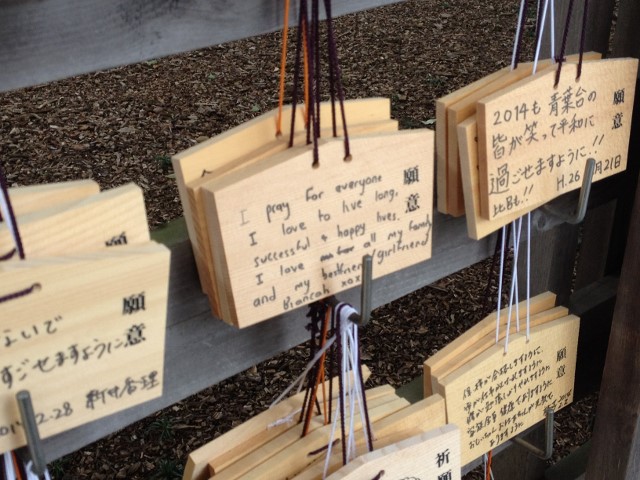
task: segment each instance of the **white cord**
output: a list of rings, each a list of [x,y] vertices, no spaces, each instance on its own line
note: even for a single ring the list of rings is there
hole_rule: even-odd
[[[483,480],[487,480],[486,470],[487,470],[488,455],[484,453],[483,458]]]
[[[359,412],[360,420],[367,444],[369,444],[369,431],[366,425],[366,419],[364,397],[365,393],[362,389],[362,382],[358,363],[359,341],[358,326],[348,320],[348,316],[357,311],[352,307],[345,304],[339,304],[335,309],[341,320],[341,333],[342,349],[341,370],[343,381],[343,388],[338,398],[338,406],[332,424],[325,462],[323,478],[327,476],[330,462],[331,454],[336,432],[338,419],[343,405],[348,408],[344,415],[349,417],[349,424],[342,441],[346,442],[347,463],[356,457],[357,453],[356,448],[355,430],[356,412]]]
[[[9,230],[13,238],[16,249],[18,248],[18,238],[17,225],[14,223],[12,218],[9,214],[9,207],[8,205],[9,199],[5,197],[2,191],[0,191],[0,212],[5,224]],[[1,253],[7,253],[6,251]]]
[[[519,242],[520,238],[520,230],[518,230],[518,238],[513,240],[517,242],[518,248],[514,243],[514,256],[512,274],[512,283],[514,286],[514,292],[513,297],[511,300],[510,306],[514,306],[515,308],[516,332],[519,332],[520,326],[520,319],[519,296],[519,284],[517,280],[518,276],[518,268],[517,263]],[[521,219],[518,220],[519,226],[521,226]],[[509,318],[509,323],[511,318],[512,318],[510,313]]]
[[[526,278],[526,333],[527,343],[530,339],[530,291],[531,269],[531,212],[527,212],[527,252],[526,265],[527,269]]]
[[[540,25],[539,33],[539,37],[537,40],[536,52],[535,55],[533,69],[532,73],[535,74],[537,70],[537,68],[540,52],[544,30],[546,20],[546,16],[548,9],[549,4],[549,0],[545,0],[545,2]]]
[[[502,230],[501,246],[500,265],[499,271],[498,290],[497,308],[496,321],[496,343],[500,342],[499,341],[500,321],[501,310],[502,292],[502,288],[504,272],[505,241],[506,236],[507,232],[507,227],[503,225]]]
[[[269,424],[268,423],[267,430],[268,430],[284,424],[289,424],[294,422],[295,418],[296,415],[302,411],[302,408],[298,408],[287,415]]]
[[[337,422],[340,415],[339,414],[343,400],[342,396],[339,395],[337,400],[338,400],[337,406],[332,425],[330,436],[330,440],[328,444],[327,452],[323,473],[323,479],[327,477],[331,456],[333,444],[333,440],[335,437],[335,433],[337,426]]]
[[[366,424],[365,404],[364,397],[366,393],[362,389],[363,382],[360,376],[360,369],[358,363],[359,341],[359,332],[358,327],[350,322],[350,329],[348,330],[348,334],[352,342],[351,353],[351,359],[352,361],[351,368],[354,373],[354,384],[355,388],[353,392],[359,408],[360,416],[364,434],[368,446],[370,444],[369,431]],[[353,453],[355,457],[355,441]]]
[[[6,476],[6,478],[10,479],[14,479],[16,478],[15,471],[13,465],[12,455],[11,452],[5,452],[4,455],[4,472]]]
[[[515,219],[512,224],[513,250],[514,248],[513,263],[511,285],[510,301],[509,306],[506,330],[504,351],[506,355],[508,350],[508,346],[512,313],[514,298],[516,292],[517,278],[517,262],[519,250],[519,243],[522,223],[520,222],[517,228]]]
[[[272,408],[276,405],[298,384],[297,394],[301,391],[304,379],[305,379],[308,372],[309,372],[322,356],[331,346],[336,340],[336,336],[334,335],[327,341],[325,345],[321,348],[307,365],[301,374],[294,381],[281,394],[277,399],[272,402],[269,408]]]
[[[27,479],[25,480],[40,480],[38,476],[32,471],[33,465],[32,461],[30,459],[26,464],[25,468],[27,475]],[[50,475],[47,468],[46,470],[45,468],[44,475],[44,479],[47,480],[51,480]],[[14,477],[8,477],[11,478],[16,478]]]

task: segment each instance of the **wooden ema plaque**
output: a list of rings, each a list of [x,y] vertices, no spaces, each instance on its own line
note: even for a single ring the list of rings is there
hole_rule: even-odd
[[[532,328],[529,343],[523,333],[512,335],[508,345],[508,354],[504,354],[504,340],[487,350],[441,381],[444,389],[447,409],[447,421],[461,427],[462,449],[462,464],[466,464],[490,450],[495,448],[545,418],[545,408],[550,407],[557,411],[572,402],[579,327],[579,317],[568,316],[549,323]]]
[[[372,428],[374,435],[373,447],[375,452],[412,437],[446,425],[444,399],[439,395],[434,395],[406,407],[399,411],[373,423]],[[323,478],[326,457],[320,457],[293,478],[297,480],[319,480]],[[329,462],[328,473],[336,472],[343,467],[341,449],[334,448]],[[356,442],[356,450],[367,456],[367,448],[363,438]]]
[[[339,140],[324,141],[320,147],[320,168],[312,168],[312,149],[296,154],[285,152],[265,160],[257,169],[234,172],[204,187],[208,222],[213,244],[222,246],[211,251],[217,263],[216,280],[219,292],[225,292],[225,298],[221,299],[223,318],[241,328],[359,285],[362,256],[367,253],[373,256],[373,274],[376,278],[430,258],[431,244],[433,181],[433,131],[413,130],[389,134],[352,138],[351,143],[353,161],[344,163],[343,141]]]
[[[24,445],[25,441],[15,396],[19,390],[30,390],[40,435],[46,437],[105,416],[159,396],[162,392],[163,365],[170,252],[165,246],[153,243],[140,246],[123,246],[98,253],[0,263],[0,297],[38,284],[39,288],[24,296],[0,303],[0,318],[4,319],[0,349],[0,451],[7,451]]]
[[[441,103],[446,104],[444,118],[446,123],[439,128],[445,131],[446,140],[445,155],[447,165],[446,169],[447,197],[448,213],[455,216],[462,216],[465,212],[465,205],[463,195],[462,177],[460,168],[459,147],[459,140],[456,127],[462,122],[476,113],[477,102],[488,96],[496,93],[531,75],[533,71],[533,62],[527,63],[520,63],[515,70],[507,67],[499,71],[499,75],[493,74],[486,77],[484,82],[479,81],[473,84],[478,87],[461,98],[454,96],[447,101],[447,96]],[[585,60],[599,59],[601,54],[594,52],[588,52],[583,55]],[[538,62],[538,69],[545,69],[551,65],[551,60],[547,59]],[[578,54],[567,56],[567,62],[577,62],[579,58]],[[442,167],[437,171],[441,172]],[[465,89],[461,89],[464,94]]]
[[[583,63],[581,79],[576,80],[577,64],[567,64],[563,66],[558,88],[554,88],[555,70],[546,70],[478,102],[478,146],[480,161],[481,212],[484,217],[493,219],[508,215],[515,210],[527,211],[562,194],[580,187],[587,159],[592,157],[597,161],[593,180],[596,181],[624,170],[626,166],[638,59],[608,59]]]
[[[312,423],[312,429],[306,436],[301,437],[302,424],[295,423],[267,442],[257,444],[252,441],[244,444],[249,452],[232,463],[210,472],[212,480],[228,480],[244,478],[261,478],[278,479],[295,478],[301,480],[322,479],[326,458],[326,448],[331,438],[332,424],[323,424],[322,416],[317,416]],[[405,399],[398,397],[393,390],[389,391],[388,387],[377,387],[366,391],[369,405],[369,416],[374,434],[374,448],[378,449],[445,424],[445,414],[444,399],[439,395],[411,404]],[[341,443],[346,440],[340,439],[333,447],[329,461],[328,473],[333,473],[342,467]],[[355,446],[358,453],[363,454],[368,452],[359,414],[355,416]],[[188,477],[185,472],[184,480],[201,477],[193,477],[191,470]]]
[[[17,187],[13,187],[8,189],[14,213],[17,217],[23,215],[37,211],[80,200],[99,193],[99,186],[94,180],[79,180],[73,181]]]
[[[460,480],[461,476],[460,447],[460,430],[454,425],[448,424],[369,453],[357,458],[327,478],[327,480],[355,480],[379,478],[433,480]]]
[[[441,373],[449,363],[470,351],[473,353],[473,346],[492,334],[495,340],[497,312],[493,312],[481,320],[430,357],[424,363],[424,393],[425,397],[438,392],[437,383],[433,378],[444,377]],[[530,314],[532,315],[554,308],[557,296],[551,292],[545,292],[530,299]],[[502,332],[506,327],[508,316],[508,307],[501,310],[500,327]],[[514,306],[513,312],[514,316],[518,307],[522,313],[526,308],[526,301],[522,301],[518,306]]]
[[[291,106],[284,106],[283,111],[283,129],[281,138],[276,136],[277,109],[270,111],[174,156],[172,160],[189,235],[193,249],[203,290],[209,296],[213,312],[218,314],[218,295],[215,288],[208,243],[208,235],[199,191],[200,187],[210,179],[264,158],[287,148],[290,131]],[[390,103],[388,99],[380,98],[349,100],[345,102],[345,113],[351,127],[359,128],[365,125],[378,125],[378,128],[397,130],[397,122],[390,120]],[[331,126],[331,103],[323,102],[320,107],[321,127],[324,135],[331,135],[327,129]],[[306,137],[303,108],[298,106],[297,112],[298,118],[295,126],[296,140],[303,144],[307,141],[299,135]],[[341,115],[336,115],[338,134],[342,133]]]
[[[436,370],[432,371],[431,382],[435,392],[443,394],[444,390],[441,383],[441,380],[465,365],[478,355],[496,345],[496,337],[494,333],[486,336],[482,339],[470,345],[468,349],[458,355],[452,357],[440,367]],[[569,313],[566,307],[559,306],[542,312],[531,312],[530,321],[530,327],[534,327],[545,324],[564,317]],[[516,334],[518,331],[522,332],[525,328],[525,318],[520,318],[520,330],[517,326],[517,322],[512,319],[510,327],[510,335]],[[506,324],[500,331],[498,341],[502,341],[506,335]]]
[[[510,68],[506,67],[502,69],[478,80],[444,96],[436,101],[436,138],[435,142],[436,160],[436,184],[437,206],[438,211],[444,214],[448,214],[447,189],[447,183],[449,176],[449,168],[447,163],[448,153],[448,135],[447,108],[500,77],[508,72]]]
[[[256,478],[281,479],[290,478],[317,459],[323,458],[326,454],[326,448],[331,439],[332,424],[325,424],[323,416],[317,415],[311,424],[311,428],[308,434],[302,438],[302,425],[298,424],[252,452],[231,465],[214,474],[213,478],[217,480],[233,480],[245,478]],[[408,401],[399,397],[393,392],[386,392],[384,396],[377,395],[370,400],[369,411],[370,422],[374,423],[400,411],[409,405]],[[356,414],[354,418],[354,434],[359,438],[364,438],[363,427],[360,415]],[[347,414],[348,422],[352,420]]]
[[[66,203],[17,216],[17,221],[26,257],[30,258],[63,254],[71,252],[75,253],[90,252],[118,245],[146,243],[150,240],[142,191],[139,187],[133,184],[128,184],[70,203]],[[7,252],[14,247],[14,239],[8,227],[3,222],[0,226],[0,251]]]
[[[483,217],[481,213],[481,205],[479,181],[479,166],[476,115],[459,124],[458,129],[460,163],[464,195],[467,228],[469,237],[478,240],[485,237],[493,232],[526,214],[528,210],[537,208],[546,202],[533,203],[527,210],[514,210],[508,214],[491,220]]]
[[[459,164],[458,138],[456,129],[458,124],[476,112],[477,101],[505,88],[531,75],[533,68],[533,63],[521,63],[513,71],[509,68],[501,75],[447,108],[447,122],[446,126],[447,132],[447,202],[450,214],[454,216],[460,216],[464,214],[464,205],[461,174]],[[552,62],[548,59],[541,62],[541,69],[549,66]]]
[[[190,453],[184,471],[183,480],[204,480],[209,478],[209,471],[214,474],[229,466],[261,446],[297,425],[300,412],[306,392],[302,391],[285,399],[229,431]],[[374,399],[375,395],[385,396],[394,390],[390,385],[367,390],[367,399]],[[370,370],[363,364],[362,377],[365,383],[370,375]],[[339,388],[338,379],[334,378],[332,384],[331,390],[337,393]],[[322,391],[328,391],[330,382],[326,381]],[[286,419],[292,421],[282,421]]]
[[[209,171],[207,175],[190,183],[187,187],[189,202],[194,213],[193,221],[197,245],[203,246],[196,255],[202,265],[200,269],[203,273],[201,280],[203,288],[211,300],[212,308],[215,313],[219,312],[219,293],[215,287],[214,273],[216,266],[211,250],[218,247],[212,242],[209,236],[206,218],[203,195],[203,187],[212,181],[236,170],[247,167],[277,153],[287,150],[289,155],[297,151],[307,151],[307,146],[297,146],[287,149],[287,142],[283,137],[273,140],[257,151],[245,156],[237,158],[215,169]],[[397,121],[388,119],[378,122],[350,125],[350,132],[355,135],[368,133],[397,131]],[[307,133],[300,132],[296,138],[299,144],[303,144]],[[330,137],[332,129],[325,129],[323,134]]]

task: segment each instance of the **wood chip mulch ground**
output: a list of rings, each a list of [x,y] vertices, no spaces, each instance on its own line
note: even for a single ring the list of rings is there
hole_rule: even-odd
[[[183,215],[170,165],[170,156],[277,106],[277,90],[280,34],[276,33],[193,52],[96,73],[0,95],[0,155],[12,186],[85,178],[96,180],[105,189],[133,181],[143,188],[151,229]],[[506,0],[420,0],[412,0],[339,18],[335,23],[347,98],[382,96],[392,99],[392,116],[400,121],[401,128],[433,127],[435,99],[509,64],[519,3]],[[307,353],[304,344],[205,390],[50,465],[55,479],[178,479],[189,452],[266,408],[303,368]],[[364,360],[373,372],[370,385],[386,383],[399,387],[421,374],[422,361],[480,319],[486,308],[485,294],[489,261],[473,266],[375,311],[372,323],[363,331]],[[593,396],[564,410],[557,417],[556,457],[560,458],[588,439],[596,401]],[[530,56],[534,18],[528,19],[524,53]]]

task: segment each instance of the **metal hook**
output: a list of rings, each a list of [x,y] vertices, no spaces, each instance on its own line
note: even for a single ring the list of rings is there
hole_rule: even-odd
[[[16,395],[22,423],[26,437],[28,449],[32,462],[32,472],[40,478],[45,474],[46,468],[46,463],[36,421],[33,407],[29,391],[21,390]]]
[[[578,224],[584,220],[586,213],[596,163],[596,159],[589,157],[586,162],[578,202],[578,206],[574,212],[568,213],[555,206],[548,204],[541,207],[542,211],[556,219],[556,221],[551,221],[543,215],[536,220],[536,224],[540,230],[547,230],[560,223]]]
[[[544,410],[546,415],[545,424],[545,449],[544,451],[519,437],[513,437],[512,442],[524,448],[536,456],[544,460],[550,459],[553,453],[554,429],[554,412],[553,408],[548,408]]]
[[[355,312],[349,315],[348,319],[355,324],[361,327],[366,326],[370,320],[371,312],[372,284],[372,256],[368,254],[363,256],[362,267],[362,276],[360,306],[360,314]],[[332,307],[336,307],[340,302],[333,294],[325,300]]]
[[[361,318],[359,323],[356,323],[360,326],[365,326],[369,323],[371,315],[372,295],[372,256],[368,254],[363,256],[362,266],[361,299],[360,309],[361,313]]]

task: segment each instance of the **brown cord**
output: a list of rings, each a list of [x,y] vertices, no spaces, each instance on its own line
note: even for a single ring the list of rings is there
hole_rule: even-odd
[[[282,113],[284,101],[285,78],[286,70],[286,61],[288,37],[288,31],[290,0],[285,0],[283,27],[282,37],[283,35],[281,54],[280,70],[279,89],[279,99],[278,112],[276,126],[276,135],[278,136],[282,135]]]
[[[587,24],[587,19],[589,3],[589,0],[584,0],[583,15],[583,19],[582,26],[580,47],[578,68],[577,71],[577,79],[581,78],[583,60],[583,56],[585,48],[585,43]]]
[[[562,45],[560,54],[558,58],[558,68],[556,72],[554,87],[558,87],[562,65],[566,58],[564,58],[571,19],[575,0],[570,0],[568,10],[563,37]],[[576,79],[581,78],[583,57],[585,45],[586,29],[588,5],[588,0],[584,0],[583,14],[580,43],[579,61],[578,63]]]

